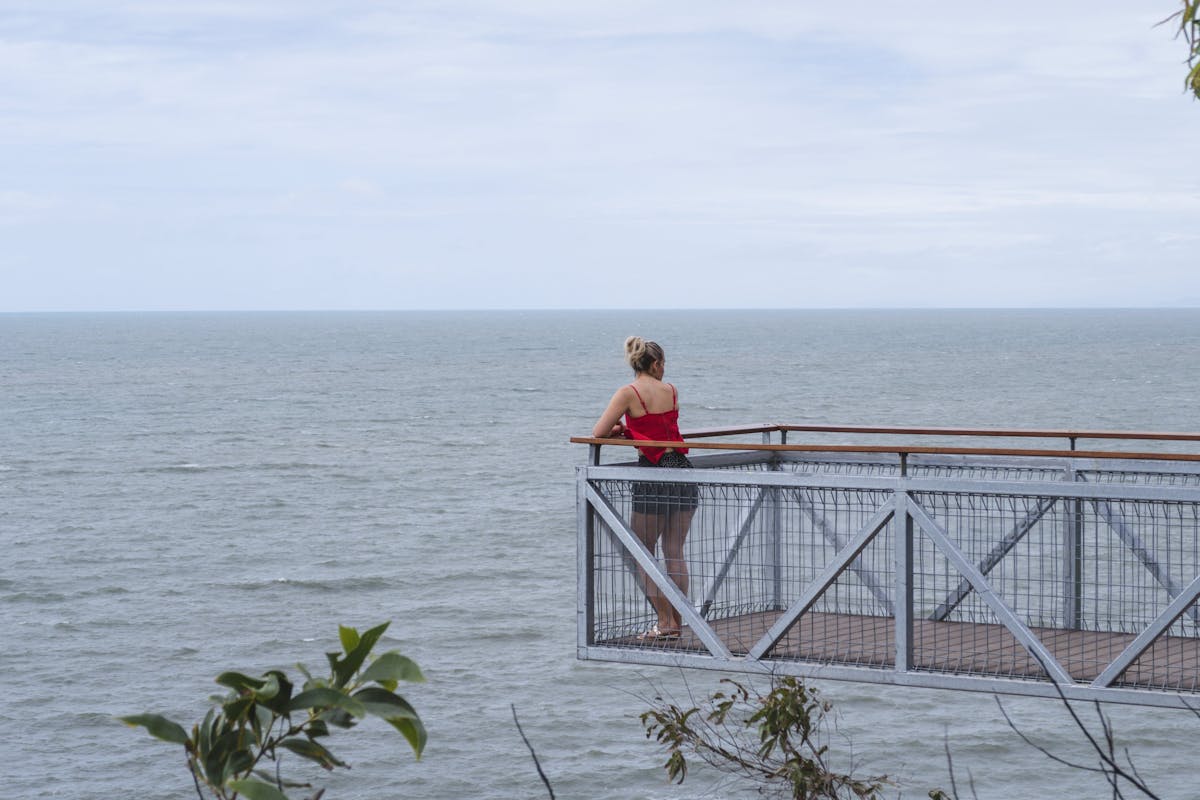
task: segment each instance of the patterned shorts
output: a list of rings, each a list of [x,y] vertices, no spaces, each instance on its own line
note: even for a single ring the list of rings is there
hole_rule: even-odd
[[[663,515],[673,512],[694,510],[698,505],[698,488],[696,484],[688,483],[653,482],[635,482],[632,486],[633,512],[637,513]],[[657,465],[643,455],[639,455],[638,464],[643,467],[692,468],[692,464],[686,456],[676,451],[672,451],[663,454]]]

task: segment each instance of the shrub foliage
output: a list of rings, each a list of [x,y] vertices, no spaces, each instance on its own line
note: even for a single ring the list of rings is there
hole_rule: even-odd
[[[302,665],[296,665],[305,678],[299,690],[282,670],[270,670],[256,678],[237,672],[222,672],[215,681],[231,691],[224,697],[213,697],[214,704],[189,734],[182,726],[158,714],[140,714],[120,718],[130,726],[143,727],[153,737],[183,747],[198,797],[204,800],[203,786],[218,800],[287,800],[286,789],[311,789],[311,785],[286,781],[280,774],[280,759],[286,751],[330,770],[347,766],[322,743],[335,728],[349,729],[369,715],[383,719],[403,736],[419,760],[426,743],[427,733],[415,709],[395,691],[400,682],[424,682],[424,678],[416,662],[391,650],[368,662],[369,655],[390,623],[384,623],[360,634],[355,628],[338,627],[343,652],[326,653],[330,669],[329,677],[315,677]],[[317,789],[309,799],[318,800],[325,790]]]

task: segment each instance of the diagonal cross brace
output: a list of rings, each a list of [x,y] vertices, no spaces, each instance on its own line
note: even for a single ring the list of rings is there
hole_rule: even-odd
[[[839,550],[845,545],[847,540],[838,534],[828,523],[824,517],[818,515],[815,504],[805,496],[805,491],[797,489],[792,491],[798,503],[822,535]],[[850,568],[868,590],[890,615],[894,613],[892,600],[889,594],[878,582],[871,573],[856,564],[851,563]]]
[[[978,570],[983,575],[987,575],[1029,532],[1057,502],[1057,498],[1044,498],[1036,509],[1016,524],[1010,532],[999,542],[992,549],[979,563]],[[965,577],[958,585],[932,613],[928,619],[935,621],[944,621],[970,592],[971,584]]]
[[[679,613],[683,622],[691,627],[694,633],[714,656],[726,660],[732,659],[732,654],[712,629],[696,611],[688,599],[665,572],[637,535],[629,528],[608,499],[589,484],[587,488],[587,500],[608,525],[627,551]]]
[[[1161,565],[1152,551],[1146,546],[1138,535],[1131,528],[1119,512],[1114,511],[1110,503],[1096,500],[1091,502],[1098,513],[1152,576],[1165,590],[1170,598],[1174,599],[1180,595],[1180,589],[1168,570]],[[1200,611],[1193,607],[1186,610],[1193,621],[1200,624]]]
[[[750,531],[768,491],[759,487],[750,507],[744,511],[731,536],[724,560],[716,575],[710,582],[707,588],[702,594],[703,599],[700,607],[702,616],[706,616],[721,586],[724,582],[737,557],[740,546]]]
[[[1125,670],[1159,639],[1163,634],[1200,596],[1200,576],[1197,576],[1179,593],[1173,599],[1156,617],[1092,683],[1092,687],[1105,688],[1123,674]]]
[[[914,501],[910,501],[909,513],[917,523],[960,573],[966,578],[1008,631],[1038,660],[1054,682],[1063,685],[1072,685],[1074,680],[1043,643],[992,588],[985,577],[956,545],[951,540],[948,533],[928,513],[924,508]]]
[[[802,614],[806,612],[849,566],[892,518],[895,508],[894,500],[889,500],[879,508],[857,533],[853,536],[805,589],[801,595],[775,622],[747,654],[747,660],[758,660],[779,641]]]

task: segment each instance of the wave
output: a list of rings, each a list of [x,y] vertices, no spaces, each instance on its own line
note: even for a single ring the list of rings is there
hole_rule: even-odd
[[[193,462],[187,462],[175,464],[142,468],[135,471],[141,474],[190,474],[238,471],[273,472],[289,472],[327,469],[331,465],[302,461],[292,462],[245,463],[237,464],[201,464]]]
[[[249,592],[269,591],[279,589],[325,592],[338,592],[350,590],[370,590],[395,588],[396,580],[381,576],[371,576],[334,579],[296,579],[281,577],[270,580],[222,585],[218,588]]]
[[[37,593],[25,591],[7,595],[0,598],[6,602],[17,603],[57,603],[64,602],[68,599],[66,595],[57,592]]]
[[[131,590],[121,586],[104,586],[80,592],[76,597],[81,598],[99,596],[104,596],[123,595],[132,594]]]

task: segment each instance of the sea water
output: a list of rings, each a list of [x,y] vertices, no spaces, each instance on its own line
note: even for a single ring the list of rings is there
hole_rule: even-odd
[[[323,666],[341,623],[361,628],[391,620],[382,648],[396,648],[417,660],[430,680],[399,690],[419,709],[431,737],[419,763],[400,736],[378,720],[333,736],[328,746],[353,767],[330,775],[292,761],[287,771],[328,787],[326,799],[548,797],[512,720],[514,708],[559,798],[753,797],[754,787],[697,769],[680,788],[667,783],[660,754],[637,720],[657,692],[683,699],[716,689],[719,674],[575,660],[575,468],[587,454],[568,437],[587,433],[612,393],[630,378],[620,350],[632,332],[663,343],[686,429],[757,422],[1194,430],[1200,380],[1192,368],[1200,339],[1200,310],[794,311],[0,314],[0,786],[7,798],[194,797],[181,753],[114,718],[150,710],[190,725],[202,717],[220,671]],[[1107,795],[1102,779],[1051,762],[1015,736],[988,695],[823,681],[838,714],[832,752],[862,775],[889,774],[906,798],[949,785],[947,750],[963,797],[988,798]],[[1184,712],[1110,706],[1119,741],[1162,797],[1196,797],[1191,755],[1200,720]],[[1010,697],[1002,702],[1023,731],[1067,758],[1095,764],[1059,703]]]

